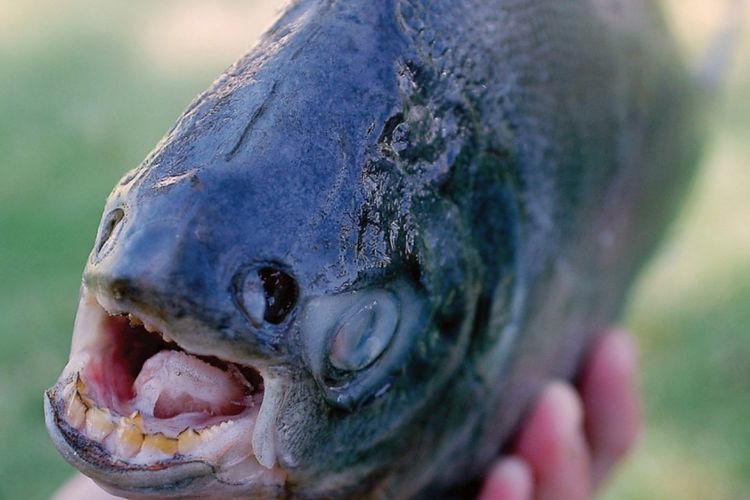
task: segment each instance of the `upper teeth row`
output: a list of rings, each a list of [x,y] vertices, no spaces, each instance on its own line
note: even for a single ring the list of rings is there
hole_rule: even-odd
[[[149,433],[145,431],[142,417],[137,411],[128,417],[115,415],[109,409],[97,407],[85,394],[85,385],[78,376],[76,380],[67,385],[63,391],[63,400],[66,401],[65,419],[74,428],[85,433],[90,438],[101,443],[117,458],[130,459],[135,462],[149,462],[171,458],[177,455],[190,455],[199,446],[206,442],[220,431],[225,431],[227,427],[236,423],[232,420],[199,430],[189,428],[184,430],[175,438],[169,437],[162,433]]]
[[[162,331],[158,329],[155,325],[149,322],[145,322],[138,317],[130,313],[127,316],[127,317],[131,326],[133,327],[142,326],[149,332],[158,334],[162,337],[164,341],[170,343],[174,343],[174,340]]]

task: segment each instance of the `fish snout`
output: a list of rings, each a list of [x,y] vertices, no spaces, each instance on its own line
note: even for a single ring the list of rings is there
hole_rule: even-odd
[[[122,209],[115,209],[103,218],[97,243],[84,271],[83,282],[88,289],[126,308],[131,306],[164,309],[169,309],[168,313],[180,315],[175,309],[176,304],[210,306],[216,299],[210,291],[216,289],[211,258],[205,253],[196,240],[189,237],[179,220],[151,220],[137,224],[128,221],[128,214]]]
[[[172,218],[140,220],[136,225],[134,215],[116,208],[103,217],[99,238],[84,272],[83,284],[111,314],[132,313],[160,319],[163,329],[170,330],[179,342],[184,324],[200,324],[204,335],[241,343],[249,355],[272,359],[289,349],[285,341],[297,312],[300,295],[300,287],[292,269],[276,258],[247,259],[224,241],[206,241],[189,221]]]

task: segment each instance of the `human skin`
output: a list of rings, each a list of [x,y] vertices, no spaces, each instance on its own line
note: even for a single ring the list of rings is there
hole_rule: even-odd
[[[516,439],[512,455],[499,460],[488,474],[479,500],[582,500],[591,498],[611,470],[625,455],[636,441],[640,426],[640,406],[636,384],[637,356],[635,345],[631,336],[621,331],[611,331],[602,336],[592,349],[576,387],[559,381],[551,383],[543,392]]]
[[[611,470],[625,455],[636,441],[640,426],[640,406],[636,382],[637,354],[633,338],[625,331],[613,330],[604,334],[592,348],[576,386],[560,381],[551,382],[542,393],[515,441],[512,455],[500,459],[489,471],[478,500],[583,500],[591,498]],[[106,493],[87,477],[78,474],[57,492],[52,500],[102,500],[118,498]]]

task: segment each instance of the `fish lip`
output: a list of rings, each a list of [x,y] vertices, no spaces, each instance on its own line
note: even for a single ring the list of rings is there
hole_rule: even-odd
[[[247,459],[266,469],[260,475],[254,474],[254,479],[244,480],[239,476],[227,477],[223,463],[213,463],[214,456],[185,456],[178,453],[172,457],[139,463],[130,462],[107,449],[103,442],[89,436],[69,423],[66,417],[67,400],[64,389],[79,378],[81,371],[90,361],[85,351],[91,348],[91,344],[100,341],[102,333],[100,326],[107,317],[123,315],[129,313],[119,308],[113,309],[102,304],[101,295],[87,290],[84,284],[82,289],[70,357],[64,370],[55,383],[44,395],[45,419],[48,432],[59,452],[68,462],[112,493],[128,497],[177,497],[184,498],[186,494],[192,498],[213,497],[218,493],[234,496],[239,492],[260,498],[278,498],[286,490],[286,472],[276,461],[275,446],[265,453],[266,461],[257,459],[255,432],[247,437],[253,445]],[[154,331],[183,349],[183,345],[165,335],[164,322],[136,308],[128,308],[132,313],[145,320],[151,318]],[[223,361],[255,369],[266,380],[265,370],[255,365],[230,359],[218,358]],[[264,411],[272,417],[265,419],[269,422],[275,421],[277,405],[271,404]],[[260,412],[264,410],[265,396],[255,413],[253,426],[258,422]],[[262,444],[268,440],[261,437],[257,441]],[[276,438],[272,434],[269,438],[272,442]]]

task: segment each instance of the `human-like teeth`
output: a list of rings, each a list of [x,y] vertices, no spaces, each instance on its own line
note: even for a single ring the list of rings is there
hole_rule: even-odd
[[[187,429],[179,434],[177,441],[178,452],[183,455],[188,455],[203,442],[201,435],[193,429]]]
[[[83,402],[76,391],[69,400],[68,406],[65,413],[65,417],[69,424],[76,429],[81,430],[86,418],[87,407]]]
[[[85,424],[86,434],[90,437],[98,441],[102,441],[115,429],[115,425],[109,412],[109,411],[98,408],[90,408],[86,411]]]
[[[135,410],[128,418],[128,421],[138,429],[141,433],[145,433],[144,428],[143,422],[143,418],[139,411]]]
[[[75,382],[75,386],[78,396],[81,400],[86,406],[87,408],[95,406],[92,400],[88,397],[85,384],[78,374]]]
[[[76,374],[72,380],[62,388],[61,393],[65,406],[63,414],[69,425],[79,431],[91,440],[100,444],[116,459],[138,464],[147,464],[162,460],[169,460],[177,456],[203,456],[207,453],[211,455],[215,461],[235,463],[244,460],[253,453],[251,446],[234,446],[240,441],[242,435],[250,435],[254,420],[245,418],[237,420],[228,420],[200,429],[188,427],[177,435],[151,430],[147,433],[144,417],[137,409],[128,416],[121,416],[114,411],[107,408],[99,407],[86,395],[86,383]]]
[[[76,382],[74,381],[75,382],[71,382],[65,386],[62,392],[62,397],[64,401],[70,401],[73,397],[77,389],[76,386]]]
[[[170,438],[160,433],[145,436],[141,450],[141,453],[153,455],[162,455],[166,458],[174,456],[178,450],[178,439]]]
[[[145,439],[144,434],[134,425],[130,419],[126,418],[121,418],[117,427],[116,434],[115,447],[114,451],[117,456],[128,458],[135,456],[141,449]]]

